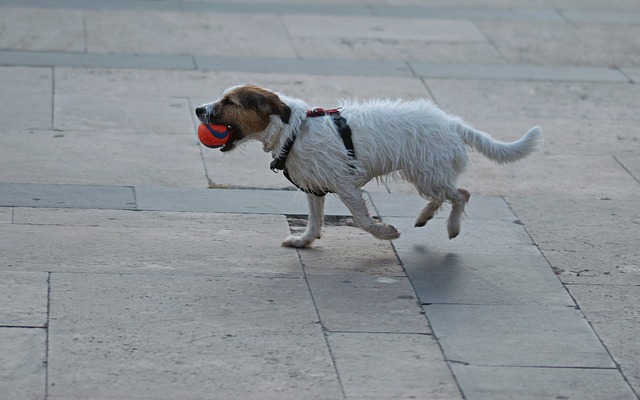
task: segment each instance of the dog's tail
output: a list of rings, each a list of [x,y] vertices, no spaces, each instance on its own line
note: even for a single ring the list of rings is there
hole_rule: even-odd
[[[474,129],[461,123],[458,132],[465,143],[475,149],[488,158],[501,164],[513,162],[522,159],[541,147],[543,140],[543,133],[540,127],[534,126],[528,130],[524,136],[517,140],[509,143],[500,141],[493,139],[489,134]]]

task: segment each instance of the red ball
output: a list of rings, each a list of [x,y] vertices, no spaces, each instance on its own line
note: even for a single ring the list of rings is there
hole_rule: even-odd
[[[201,123],[198,127],[197,131],[200,142],[207,147],[212,148],[218,148],[223,146],[228,140],[230,136],[229,128],[224,125],[210,125]]]

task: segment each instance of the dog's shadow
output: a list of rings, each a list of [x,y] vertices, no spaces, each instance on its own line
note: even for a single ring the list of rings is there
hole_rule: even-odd
[[[405,257],[399,256],[406,273],[415,286],[420,286],[423,290],[417,290],[422,304],[428,304],[432,302],[434,297],[446,297],[447,293],[457,290],[465,271],[465,264],[458,254],[454,253],[441,253],[435,252],[424,245],[414,245],[410,256]]]

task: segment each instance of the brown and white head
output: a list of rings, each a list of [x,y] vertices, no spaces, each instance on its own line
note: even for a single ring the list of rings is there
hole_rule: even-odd
[[[213,102],[204,104],[196,108],[195,112],[198,118],[203,123],[208,124],[227,125],[230,129],[230,138],[220,150],[224,152],[234,149],[237,145],[252,139],[261,141],[266,147],[278,130],[290,122],[292,110],[281,98],[277,93],[255,85],[238,85],[224,91],[219,99]]]

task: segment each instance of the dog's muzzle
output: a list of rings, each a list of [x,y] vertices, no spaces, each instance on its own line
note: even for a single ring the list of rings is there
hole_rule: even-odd
[[[202,122],[206,124],[210,124],[213,123],[213,117],[215,114],[211,108],[209,107],[204,106],[200,106],[195,109],[195,112],[198,119]]]

